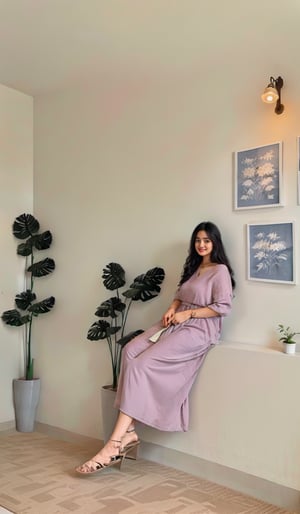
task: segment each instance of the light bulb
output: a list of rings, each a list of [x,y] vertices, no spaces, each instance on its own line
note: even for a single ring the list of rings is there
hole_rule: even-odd
[[[279,96],[279,95],[276,89],[275,88],[270,86],[270,87],[265,88],[264,92],[261,96],[262,100],[267,103],[274,103],[278,100]]]

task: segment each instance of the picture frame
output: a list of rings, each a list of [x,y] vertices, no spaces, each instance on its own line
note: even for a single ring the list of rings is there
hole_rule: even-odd
[[[247,278],[250,280],[288,284],[296,284],[295,271],[295,246],[294,242],[295,238],[295,225],[294,221],[284,221],[280,222],[247,224]]]
[[[300,205],[300,136],[298,136],[297,139],[297,204]]]
[[[252,209],[282,206],[282,141],[270,144],[247,149],[235,152],[234,165],[234,210],[247,209]]]

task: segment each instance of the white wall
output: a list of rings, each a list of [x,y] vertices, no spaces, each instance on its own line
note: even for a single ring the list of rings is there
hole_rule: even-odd
[[[16,294],[22,290],[22,274],[24,259],[17,257],[16,252],[17,243],[12,234],[12,225],[15,217],[24,212],[32,212],[33,206],[33,98],[9,88],[0,85],[0,228],[1,266],[0,299],[0,312],[14,308],[14,299]],[[23,369],[21,332],[17,328],[4,326],[1,322],[0,332],[0,422],[11,421],[14,417],[12,399],[12,379],[20,377]]]
[[[87,77],[84,85],[35,98],[35,160],[34,193],[36,215],[54,234],[52,254],[57,263],[56,272],[38,285],[43,292],[56,296],[56,307],[47,317],[37,320],[34,332],[37,371],[42,378],[42,390],[38,416],[39,421],[87,435],[101,437],[100,400],[99,388],[110,380],[109,357],[105,342],[91,343],[85,338],[96,307],[107,295],[101,286],[101,270],[110,260],[118,261],[125,267],[129,279],[155,265],[164,266],[167,275],[161,296],[149,305],[138,306],[131,320],[132,328],[145,327],[160,316],[170,301],[184,261],[191,232],[198,221],[210,219],[219,226],[236,274],[237,286],[233,312],[224,325],[223,340],[267,346],[276,338],[275,328],[280,321],[300,329],[298,316],[300,295],[299,282],[296,286],[250,282],[246,280],[245,224],[255,222],[298,220],[296,161],[296,136],[300,135],[300,75],[298,59],[296,2],[289,2],[293,10],[271,9],[254,1],[245,13],[241,2],[228,11],[221,34],[212,22],[210,40],[203,42],[199,31],[199,47],[205,43],[207,47],[207,60],[186,67],[185,73],[164,74],[163,67],[148,76],[110,76],[94,82]],[[238,150],[283,140],[284,185],[285,207],[234,212],[232,208],[232,152]],[[284,77],[283,101],[286,107],[284,115],[276,116],[272,108],[261,102],[260,95],[270,75]],[[174,448],[192,453],[189,439],[172,438]],[[238,459],[227,460],[225,450],[222,464],[240,467]],[[259,476],[261,472],[258,456],[250,469]],[[214,444],[213,433],[207,429],[208,441],[208,447]],[[295,245],[299,255],[299,228],[297,224]],[[203,447],[193,448],[196,456],[203,457]],[[248,430],[257,431],[257,420],[252,420]],[[253,457],[249,455],[245,457],[245,470]],[[163,443],[162,435],[155,434],[156,441]],[[275,474],[271,479],[280,482],[281,476]],[[289,408],[294,408],[295,393]],[[285,485],[294,485],[287,477]],[[251,401],[258,401],[254,391]],[[274,449],[279,442],[273,437]],[[276,30],[280,19],[282,30]],[[218,375],[214,383],[218,389]]]

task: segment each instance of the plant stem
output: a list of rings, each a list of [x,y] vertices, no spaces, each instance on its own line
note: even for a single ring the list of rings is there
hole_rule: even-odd
[[[112,366],[113,374],[113,383],[112,385],[114,389],[116,388],[117,384],[117,380],[116,365],[114,359],[113,347],[111,337],[110,335],[107,335],[107,340],[111,357]]]
[[[133,300],[131,298],[130,301],[127,307],[124,318],[122,326],[121,336],[123,337],[126,323],[129,311],[130,308]]]
[[[33,365],[31,353],[31,342],[32,328],[33,314],[31,313],[30,317],[29,326],[27,334],[27,357],[26,376],[26,380],[32,380],[33,378]],[[33,291],[34,281],[33,275],[31,272],[30,277],[30,289],[31,293]],[[32,247],[31,257],[30,262],[31,260],[31,266],[32,266],[34,262],[33,249]],[[27,273],[27,269],[26,267],[26,271]]]
[[[27,354],[26,373],[26,380],[32,380],[33,378],[33,370],[31,354],[31,337],[32,327],[33,315],[31,314],[30,318],[28,331],[27,336]]]

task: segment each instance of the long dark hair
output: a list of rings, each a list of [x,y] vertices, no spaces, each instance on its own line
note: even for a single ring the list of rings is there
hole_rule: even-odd
[[[189,247],[189,253],[184,265],[180,281],[179,286],[188,280],[195,272],[197,270],[203,259],[196,251],[195,246],[196,237],[199,231],[206,231],[208,238],[212,241],[213,247],[210,258],[212,263],[222,264],[226,265],[230,275],[233,289],[235,286],[235,281],[233,277],[234,273],[230,264],[224,248],[220,232],[217,226],[211,222],[205,221],[196,226],[192,234]]]

